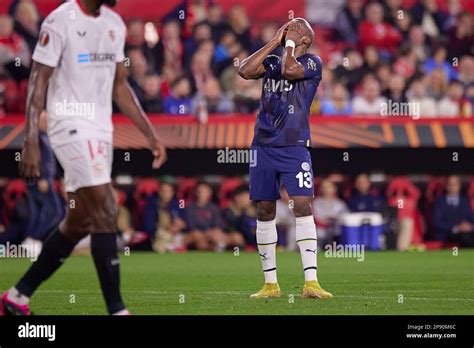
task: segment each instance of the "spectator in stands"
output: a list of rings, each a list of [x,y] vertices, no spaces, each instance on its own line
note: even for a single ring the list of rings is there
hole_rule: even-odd
[[[237,36],[230,30],[223,33],[218,43],[215,48],[213,59],[213,70],[216,76],[220,75],[225,68],[233,63],[233,60],[238,54],[242,49],[242,45],[237,41]]]
[[[408,102],[415,104],[420,106],[420,117],[437,117],[437,104],[434,98],[427,96],[425,84],[422,77],[414,80],[411,84],[409,89],[407,92],[408,98]]]
[[[450,29],[456,25],[457,19],[459,16],[463,11],[463,7],[460,0],[449,0],[447,6],[447,17],[445,21],[444,22],[444,31],[449,31]]]
[[[14,32],[14,22],[12,18],[7,15],[0,15],[0,69],[3,73],[8,75],[17,80],[27,79],[29,75],[29,69],[31,62],[31,53],[25,40],[18,34]]]
[[[217,3],[212,3],[208,9],[208,13],[207,20],[211,28],[212,38],[213,41],[216,42],[219,40],[221,33],[225,31],[228,27],[228,24],[224,20],[224,15],[223,10],[221,5]]]
[[[433,57],[426,60],[423,67],[425,73],[430,74],[434,69],[439,68],[443,70],[445,74],[449,81],[456,79],[458,74],[451,64],[446,61],[447,55],[447,49],[443,46],[439,46],[434,50]]]
[[[448,178],[446,185],[446,194],[442,196],[435,202],[433,214],[434,225],[436,229],[437,239],[444,242],[453,242],[458,243],[462,246],[467,247],[474,247],[474,216],[471,205],[468,198],[461,194],[461,180],[459,176],[453,175]]]
[[[342,215],[349,211],[344,201],[338,198],[336,185],[329,179],[325,179],[321,181],[319,189],[319,195],[314,199],[312,207],[316,222],[318,233],[318,239],[320,242],[320,246],[322,247],[333,242],[338,233],[337,229],[338,227],[338,221]]]
[[[352,48],[348,48],[344,50],[341,64],[334,70],[334,76],[337,81],[343,83],[351,92],[360,81],[362,77],[362,72],[361,68],[363,64],[363,59],[360,53],[356,49]],[[324,82],[324,78],[322,81]]]
[[[459,62],[459,69],[458,80],[462,82],[463,83],[465,87],[473,83],[474,83],[474,57],[472,56],[466,55],[461,58]]]
[[[190,66],[187,75],[190,82],[193,95],[198,90],[203,88],[204,84],[207,79],[214,78],[214,75],[211,69],[211,62],[212,56],[209,56],[208,52],[203,50],[198,50],[192,57]]]
[[[429,57],[430,51],[427,44],[425,35],[421,27],[422,26],[415,25],[410,28],[407,43],[412,49],[416,57],[418,62],[423,62]]]
[[[361,69],[362,75],[364,76],[368,74],[375,74],[377,68],[380,63],[380,56],[378,50],[373,46],[367,46],[364,51],[364,62]]]
[[[208,78],[205,82],[202,90],[198,92],[195,96],[192,101],[192,109],[194,114],[198,114],[199,108],[204,106],[207,110],[208,113],[230,113],[234,111],[234,104],[232,100],[222,91],[220,86],[218,80],[214,78]]]
[[[163,111],[162,102],[160,96],[160,89],[161,81],[159,76],[152,73],[146,75],[143,88],[144,92],[142,106],[145,112],[152,113],[158,113]]]
[[[243,185],[234,190],[232,202],[223,212],[223,219],[225,227],[225,231],[227,236],[227,244],[230,246],[243,246],[244,244],[256,247],[256,210],[249,198],[249,192],[248,185]]]
[[[427,75],[427,94],[431,97],[438,101],[446,95],[448,87],[448,83],[446,74],[442,68],[435,68],[431,73]]]
[[[471,114],[467,115],[462,115],[462,111],[464,111],[464,108],[468,102],[464,97],[464,91],[463,84],[457,80],[453,80],[449,85],[448,91],[446,96],[441,99],[438,103],[438,114],[441,116],[452,117],[467,116],[471,117]]]
[[[367,5],[365,12],[366,20],[361,23],[359,27],[359,36],[360,44],[362,49],[371,45],[376,47],[380,51],[383,56],[389,56],[393,54],[400,43],[402,39],[401,34],[392,26],[383,20],[383,6],[376,2],[372,2]]]
[[[213,2],[210,0],[184,0],[179,4],[169,13],[162,19],[165,21],[175,21],[180,24],[180,29],[184,38],[189,38],[192,34],[192,29],[195,24],[206,20],[210,6]]]
[[[384,209],[386,205],[384,198],[377,194],[371,193],[371,188],[372,184],[369,177],[366,173],[362,173],[357,176],[355,180],[355,189],[349,199],[348,204],[349,209],[353,212],[377,212],[381,213]]]
[[[386,62],[382,62],[376,67],[375,76],[379,83],[380,83],[380,88],[382,96],[383,95],[388,93],[389,89],[390,79],[393,73],[392,69],[391,64],[390,64]],[[364,77],[366,78],[369,77],[373,77],[373,75],[369,74]]]
[[[33,52],[38,38],[39,32],[39,27],[40,17],[37,9],[33,1],[20,1],[15,8],[14,13],[14,18],[15,22],[14,29],[16,33],[23,37],[27,44],[29,48],[30,52]]]
[[[260,105],[261,93],[262,89],[260,80],[246,80],[242,78],[237,74],[234,77],[235,81],[233,91],[233,100],[235,107],[235,111],[241,113],[253,113],[258,111]],[[231,69],[236,70],[232,67]]]
[[[323,100],[321,107],[321,115],[335,115],[350,116],[352,113],[352,106],[350,101],[348,92],[342,83],[337,83],[333,85],[332,91],[329,98]]]
[[[156,42],[147,42],[145,38],[145,24],[143,20],[139,19],[133,19],[128,23],[127,28],[127,38],[125,47],[125,51],[128,52],[133,49],[139,49],[142,53],[146,60],[150,71],[152,71],[155,73],[159,73],[162,71],[163,63],[163,47],[161,43],[157,44]]]
[[[135,233],[135,231],[132,225],[131,216],[129,209],[125,205],[126,193],[118,189],[115,189],[115,193],[117,209],[117,229],[121,237],[121,241],[124,246],[129,244],[132,238]]]
[[[176,115],[180,115],[191,114],[192,110],[192,101],[190,97],[191,92],[191,88],[189,80],[185,76],[181,76],[172,83],[171,90],[171,94],[165,98],[164,103],[164,112],[168,114]]]
[[[394,74],[393,74],[390,79],[389,84],[389,88],[388,93],[385,94],[385,97],[393,103],[406,103],[407,99],[405,95],[405,88],[406,82],[404,77],[400,75]]]
[[[449,33],[448,46],[448,51],[449,59],[451,62],[454,58],[458,58],[465,55],[474,55],[474,31],[473,16],[468,12],[464,12],[459,15],[456,27],[452,28]]]
[[[351,44],[355,44],[358,42],[359,38],[357,34],[360,23],[363,17],[363,13],[362,10],[364,3],[362,0],[354,0],[352,1],[347,1],[346,4],[339,14],[337,15],[334,28],[336,33],[336,38]]]
[[[222,229],[222,221],[219,209],[211,200],[213,192],[211,186],[205,182],[200,182],[196,187],[196,200],[186,208],[186,213],[189,232],[183,237],[183,242],[188,248],[193,247],[199,250],[212,250],[221,251],[225,250],[227,246],[226,241],[226,236]]]
[[[382,3],[384,11],[384,21],[397,28],[400,16],[400,11],[402,11],[402,18],[405,14],[404,9],[402,6],[402,0],[381,0]]]
[[[128,51],[128,56],[130,60],[130,69],[129,82],[137,97],[140,101],[142,103],[144,99],[144,87],[146,78],[148,71],[148,65],[145,57],[141,49],[138,48],[134,48]]]
[[[192,33],[192,37],[186,40],[184,47],[184,66],[188,66],[191,62],[191,58],[197,50],[200,44],[201,43],[207,40],[212,40],[212,32],[211,27],[207,21],[205,21],[196,24],[193,28]]]
[[[442,11],[439,8],[436,0],[421,0],[413,7],[411,11],[413,20],[414,23],[421,26],[425,34],[433,38],[437,38],[444,29],[445,22],[448,16]]]
[[[386,102],[386,98],[381,95],[379,82],[374,78],[369,76],[364,79],[362,86],[362,91],[361,95],[356,96],[353,100],[352,106],[354,114],[367,115],[380,115],[382,106]]]
[[[163,24],[160,44],[163,46],[163,65],[168,67],[174,70],[178,74],[182,74],[183,70],[183,66],[182,66],[184,51],[184,46],[181,40],[181,28],[178,20],[169,20]]]
[[[265,22],[262,26],[260,30],[259,35],[257,39],[253,41],[251,52],[252,53],[256,51],[265,45],[273,39],[279,27],[276,22]],[[278,49],[274,51],[280,53],[282,49]]]
[[[397,28],[401,35],[404,41],[409,37],[410,29],[413,24],[412,21],[412,17],[410,13],[405,9],[402,8],[398,11],[403,11],[397,14],[396,20],[393,25]]]
[[[395,73],[404,77],[407,79],[411,78],[417,71],[417,57],[415,52],[413,48],[409,46],[405,46],[400,49],[399,56],[393,65],[393,70]]]
[[[230,27],[232,31],[236,36],[237,40],[242,44],[245,49],[250,50],[252,45],[251,41],[250,30],[250,21],[247,15],[245,8],[241,5],[235,5],[230,8],[228,15],[228,20]]]
[[[175,199],[175,189],[172,182],[168,179],[163,179],[160,184],[158,195],[151,198],[144,212],[144,219],[145,229],[153,231],[152,246],[153,250],[162,253],[179,249],[182,245],[182,233],[186,227],[186,216],[184,206]]]
[[[237,70],[235,64],[239,63],[248,56],[248,52],[242,49],[235,58],[233,64],[226,67],[220,75],[219,81],[224,91],[230,95],[242,93],[246,91],[239,90],[236,86],[236,84],[240,83],[238,78],[245,80],[238,75]],[[258,81],[257,79],[253,81]]]

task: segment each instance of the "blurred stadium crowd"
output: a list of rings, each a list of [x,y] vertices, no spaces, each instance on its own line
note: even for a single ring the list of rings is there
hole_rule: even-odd
[[[420,106],[420,116],[471,117],[473,112],[474,94],[474,16],[464,9],[460,0],[449,0],[446,9],[441,9],[436,0],[418,0],[409,8],[403,8],[403,0],[384,0],[376,1],[350,0],[340,6],[327,7],[323,11],[337,11],[329,15],[337,19],[329,28],[316,28],[316,44],[310,52],[321,56],[325,64],[322,84],[312,106],[313,113],[323,115],[380,115],[381,103],[413,102]],[[130,82],[147,112],[152,113],[208,115],[214,113],[252,113],[258,110],[262,81],[245,81],[236,74],[237,63],[272,39],[281,22],[252,23],[243,6],[235,5],[226,14],[217,1],[196,0],[184,2],[173,11],[151,23],[138,18],[128,21],[128,37],[125,51],[130,60]],[[31,64],[31,54],[35,46],[42,20],[32,0],[14,0],[7,15],[0,15],[0,114],[24,112],[26,82]],[[396,111],[404,115],[412,112],[406,111]],[[183,12],[185,20],[179,19]]]
[[[340,241],[344,218],[351,214],[368,213],[381,214],[383,221],[381,239],[377,241],[379,249],[418,250],[426,248],[434,249],[457,246],[474,247],[474,180],[453,175],[448,177],[435,177],[417,182],[406,177],[384,177],[370,176],[364,173],[352,178],[334,174],[326,178],[315,177],[316,198],[313,203],[320,247]],[[222,177],[210,176],[202,179],[181,177],[143,178],[121,185],[119,177],[115,183],[119,215],[118,226],[121,236],[121,244],[140,250],[154,250],[158,252],[176,252],[188,250],[211,250],[220,251],[236,247],[251,249],[255,248],[256,209],[249,199],[248,184],[244,177]],[[43,240],[62,218],[66,203],[61,181],[39,180],[38,184],[28,187],[22,179],[0,182],[0,243],[36,243]],[[277,222],[280,246],[289,250],[296,250],[294,218],[288,196],[283,188],[281,193],[282,199],[277,202]],[[87,241],[78,248],[87,248]]]

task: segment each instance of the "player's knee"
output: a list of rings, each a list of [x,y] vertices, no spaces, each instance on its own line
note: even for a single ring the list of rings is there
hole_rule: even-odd
[[[118,212],[115,204],[106,204],[101,207],[99,207],[94,211],[93,218],[93,223],[95,231],[106,232],[114,232],[116,224]]]
[[[257,219],[260,221],[270,221],[274,219],[275,219],[276,213],[276,208],[275,204],[260,202],[257,205]]]
[[[92,223],[89,219],[85,219],[83,222],[71,224],[67,220],[60,224],[60,230],[64,237],[72,242],[76,243],[88,235],[92,232]]]
[[[306,203],[304,204],[300,204],[302,203],[298,204],[295,204],[293,208],[294,215],[296,218],[301,217],[308,216],[312,215],[312,212],[311,205]]]

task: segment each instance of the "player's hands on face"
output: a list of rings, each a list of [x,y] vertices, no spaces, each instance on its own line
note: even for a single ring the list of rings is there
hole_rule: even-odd
[[[286,40],[290,40],[294,41],[296,46],[299,46],[303,44],[302,41],[303,37],[305,34],[302,24],[296,21],[293,20],[288,23],[288,30],[286,34]]]
[[[30,144],[26,143],[23,147],[21,156],[20,167],[20,175],[26,179],[30,180],[40,177],[40,169],[41,155],[40,151],[39,144]]]
[[[274,38],[275,42],[276,42],[284,46],[284,38],[286,34],[286,30],[290,22],[288,22],[278,29],[276,33]]]
[[[152,146],[151,150],[154,156],[154,159],[152,164],[152,168],[154,169],[158,169],[166,162],[167,158],[166,148],[158,141],[155,141],[153,145]]]

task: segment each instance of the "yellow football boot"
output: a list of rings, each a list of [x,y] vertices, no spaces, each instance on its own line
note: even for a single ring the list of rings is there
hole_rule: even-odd
[[[279,287],[278,283],[265,283],[262,289],[256,293],[253,294],[249,297],[254,298],[279,298],[281,295],[280,287]]]
[[[332,294],[324,290],[320,285],[317,280],[313,281],[306,281],[303,288],[302,293],[302,298],[314,298],[325,299],[329,299],[334,298]]]

